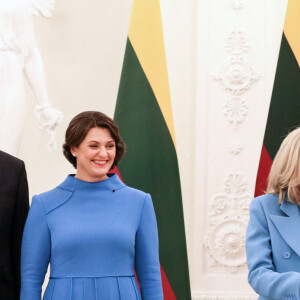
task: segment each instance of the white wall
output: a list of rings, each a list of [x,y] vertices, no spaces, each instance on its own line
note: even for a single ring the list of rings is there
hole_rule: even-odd
[[[246,206],[253,194],[258,164],[282,31],[286,1],[252,0],[161,0],[161,7],[173,110],[183,197],[193,299],[207,299],[224,296],[231,299],[253,297],[247,282],[243,240],[248,213],[229,206],[231,199],[246,201]],[[28,112],[19,157],[25,160],[27,169],[31,195],[42,192],[55,186],[64,179],[67,173],[74,172],[71,166],[64,158],[61,151],[65,130],[71,118],[82,110],[99,110],[113,117],[126,42],[132,1],[65,0],[56,2],[52,19],[35,18],[37,40],[45,63],[50,97],[53,105],[63,111],[65,116],[63,123],[58,129],[56,138],[59,148],[50,154],[46,150],[47,136],[35,128],[33,117],[34,98],[28,87]],[[224,115],[224,106],[228,100],[235,103],[244,100],[238,125],[234,126],[235,115],[231,119]],[[232,31],[245,40],[241,47],[239,41],[230,48],[226,48]],[[228,68],[222,84],[221,79],[222,68]],[[232,58],[242,57],[243,61],[227,63]],[[246,83],[251,74],[255,80],[249,87]],[[236,80],[239,70],[245,73],[240,80]],[[229,247],[226,254],[217,245],[225,246]],[[239,154],[230,153],[231,146],[237,151],[241,149]],[[222,210],[222,198],[229,209]],[[211,203],[218,198],[220,206]],[[242,91],[243,85],[249,89]],[[237,253],[229,249],[237,249]]]
[[[256,297],[247,283],[247,271],[244,244],[246,227],[248,220],[248,207],[254,192],[255,183],[276,66],[286,6],[286,1],[237,0],[233,1],[198,1],[197,14],[197,44],[196,121],[195,173],[194,220],[192,259],[192,287],[194,299],[245,299]]]

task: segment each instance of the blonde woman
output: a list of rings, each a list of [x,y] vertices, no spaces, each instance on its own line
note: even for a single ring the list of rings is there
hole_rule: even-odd
[[[250,209],[250,220],[248,225],[246,243],[247,261],[249,269],[248,281],[254,290],[260,295],[258,299],[278,299],[295,300],[300,299],[300,216],[299,212],[300,200],[300,128],[297,128],[288,135],[282,143],[278,152],[275,157],[269,176],[268,181],[267,194],[253,199]]]

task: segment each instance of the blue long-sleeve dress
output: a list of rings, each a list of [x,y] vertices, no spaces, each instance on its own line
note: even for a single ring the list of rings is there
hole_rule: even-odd
[[[21,263],[21,295],[20,300],[41,300],[41,289],[49,262],[51,268],[49,281],[43,300],[162,300],[163,296],[158,251],[158,239],[156,219],[152,202],[150,195],[126,186],[115,173],[106,180],[93,183],[79,180],[70,174],[65,181],[56,188],[50,191],[33,197],[32,203],[26,223],[23,235]],[[141,296],[134,275],[134,268],[140,284]]]

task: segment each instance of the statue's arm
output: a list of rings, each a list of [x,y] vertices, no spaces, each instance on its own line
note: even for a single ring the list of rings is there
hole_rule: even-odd
[[[43,61],[40,52],[33,37],[30,44],[28,51],[28,55],[24,63],[24,70],[29,83],[33,90],[37,100],[40,105],[44,107],[50,106],[50,103],[48,94],[46,80],[46,76]]]
[[[25,60],[24,65],[24,71],[27,78],[33,90],[37,100],[38,104],[35,108],[35,114],[36,124],[39,129],[46,132],[50,135],[50,139],[47,146],[49,151],[56,148],[56,143],[54,139],[55,131],[57,126],[62,123],[63,116],[62,112],[52,107],[49,99],[46,81],[46,77],[45,70],[42,58],[39,50],[35,41],[33,36],[28,46],[28,54]]]

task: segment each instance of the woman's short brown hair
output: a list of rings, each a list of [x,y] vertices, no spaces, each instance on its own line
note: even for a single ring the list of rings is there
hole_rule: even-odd
[[[119,129],[117,125],[111,118],[104,114],[100,112],[96,111],[85,111],[75,116],[71,121],[66,131],[65,138],[65,142],[63,145],[63,154],[72,165],[77,169],[77,164],[76,157],[73,156],[71,152],[71,147],[78,147],[85,137],[90,129],[96,127],[105,128],[109,130],[111,135],[115,142],[116,146],[116,154],[114,162],[112,168],[118,165],[118,164],[125,154],[126,146],[122,140],[121,136],[119,134]]]

